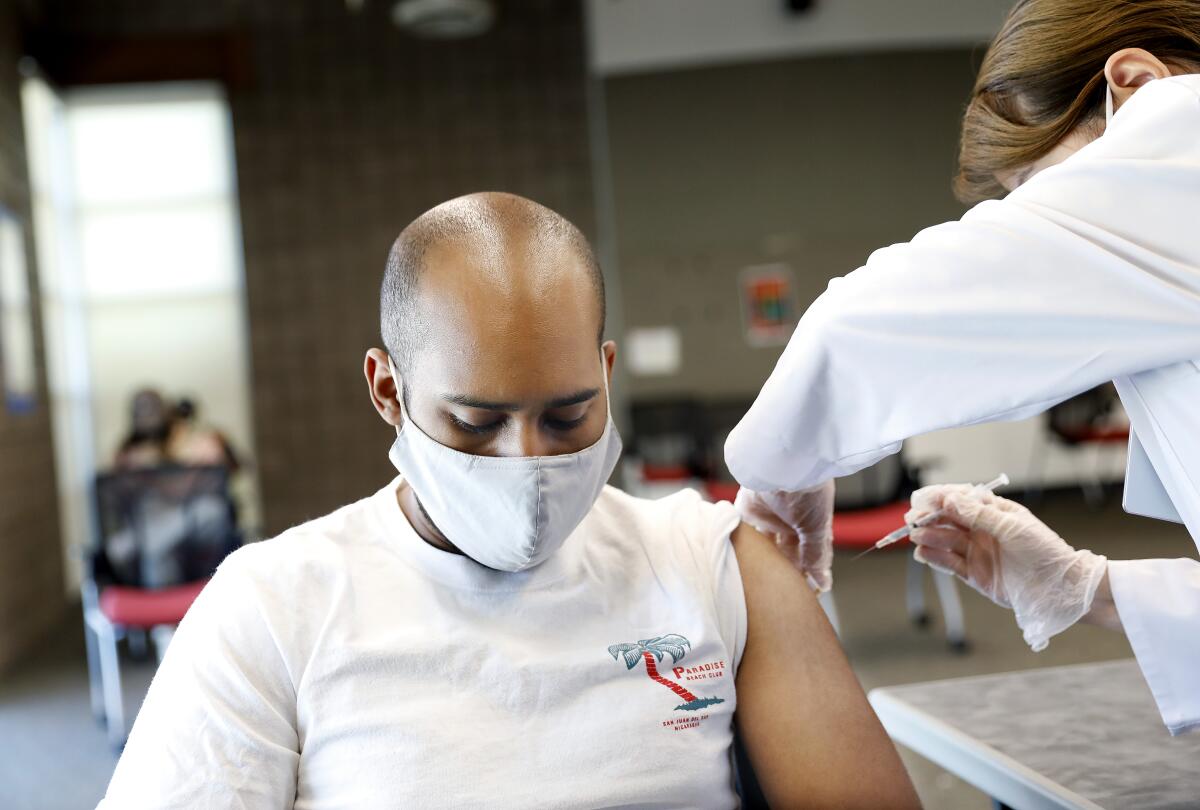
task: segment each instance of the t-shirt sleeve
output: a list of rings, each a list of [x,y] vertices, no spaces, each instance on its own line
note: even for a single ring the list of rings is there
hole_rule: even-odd
[[[237,808],[290,808],[294,802],[299,755],[294,686],[275,638],[263,616],[253,577],[246,570],[256,550],[248,546],[227,558],[193,604],[178,629],[155,676],[99,810],[115,810],[214,807]]]
[[[714,546],[715,597],[718,619],[722,634],[734,655],[733,673],[736,674],[745,646],[747,627],[747,616],[741,576],[730,535],[741,522],[731,504],[721,502],[729,509],[720,511],[729,513],[722,518],[729,518],[732,522],[724,532],[723,540]]]
[[[733,505],[725,501],[710,503],[703,500],[696,491],[688,490],[678,495],[675,518],[707,587],[711,590],[713,603],[712,607],[721,636],[732,656],[735,675],[745,646],[747,623],[745,601],[740,572],[730,535],[742,523]]]

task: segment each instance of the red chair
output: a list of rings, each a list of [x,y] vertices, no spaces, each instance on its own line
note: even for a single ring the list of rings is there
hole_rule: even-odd
[[[88,551],[82,593],[91,701],[96,718],[107,725],[109,740],[116,749],[122,748],[127,734],[122,695],[118,641],[125,639],[132,643],[152,634],[160,661],[171,635],[222,559],[241,544],[234,504],[229,494],[226,469],[219,467],[180,467],[173,466],[100,475],[96,481],[99,539]]]
[[[833,520],[833,533],[835,540],[835,547],[851,550],[865,550],[885,535],[904,524],[906,514],[910,508],[910,501],[906,499],[884,504],[877,507],[848,510],[835,512]],[[905,547],[909,544],[907,538],[891,546],[896,549]]]
[[[1056,444],[1072,452],[1077,464],[1079,486],[1088,505],[1096,508],[1104,503],[1105,494],[1100,474],[1102,448],[1118,445],[1124,447],[1128,445],[1130,430],[1128,424],[1121,419],[1120,401],[1113,383],[1107,383],[1056,404],[1047,411],[1045,422],[1047,440],[1035,443],[1030,466],[1030,486],[1027,493],[1034,498],[1040,497],[1043,489],[1048,451],[1051,444]],[[1095,452],[1090,475],[1084,467],[1086,448],[1093,448]]]
[[[738,492],[740,488],[736,482],[732,482],[709,480],[705,482],[705,492],[709,500],[713,502],[726,501],[731,503],[735,501]]]

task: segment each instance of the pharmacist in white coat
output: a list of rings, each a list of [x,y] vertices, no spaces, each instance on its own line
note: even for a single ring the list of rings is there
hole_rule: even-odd
[[[746,519],[776,529],[788,523],[800,541],[804,565],[817,582],[828,587],[830,479],[854,472],[898,450],[903,439],[943,428],[1028,417],[1096,385],[1113,379],[1132,423],[1125,503],[1130,511],[1181,521],[1200,544],[1200,3],[1029,0],[1019,4],[989,51],[964,122],[959,191],[979,195],[992,181],[1010,192],[1002,199],[980,202],[960,220],[926,229],[911,241],[874,252],[865,266],[833,282],[805,314],[775,370],[726,445],[727,463],[744,488],[738,504]],[[916,493],[913,515],[941,508],[947,515],[939,526],[913,531],[919,559],[958,575],[1001,605],[1010,607],[1034,650],[1080,619],[1126,632],[1170,732],[1200,727],[1200,564],[1192,559],[1112,561],[1078,548],[1088,537],[1061,538],[1021,506],[967,487],[937,486]],[[1065,6],[1092,9],[1087,36],[1127,45],[1128,7],[1161,14],[1161,29],[1138,27],[1139,47],[1073,47],[1062,30]],[[1053,92],[1072,76],[1079,76],[1078,92]]]

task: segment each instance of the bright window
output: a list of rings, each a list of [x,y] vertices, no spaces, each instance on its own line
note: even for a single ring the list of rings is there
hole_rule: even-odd
[[[227,104],[217,91],[198,86],[173,89],[144,88],[73,95],[66,113],[81,266],[85,288],[91,300],[149,298],[218,293],[233,290],[240,285],[240,261]]]

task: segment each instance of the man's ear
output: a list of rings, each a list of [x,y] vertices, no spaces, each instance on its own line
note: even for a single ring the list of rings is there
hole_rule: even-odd
[[[604,342],[601,347],[605,362],[608,385],[611,387],[612,374],[614,370],[617,347],[615,341],[610,340]]]
[[[393,376],[389,366],[387,351],[376,348],[372,348],[367,351],[364,363],[364,372],[368,385],[372,403],[383,420],[394,428],[400,426],[404,420],[400,400],[403,382]]]
[[[1142,48],[1125,48],[1112,54],[1105,64],[1104,73],[1113,96],[1113,105],[1114,111],[1127,101],[1140,87],[1153,80],[1172,76],[1172,70],[1152,54]]]

